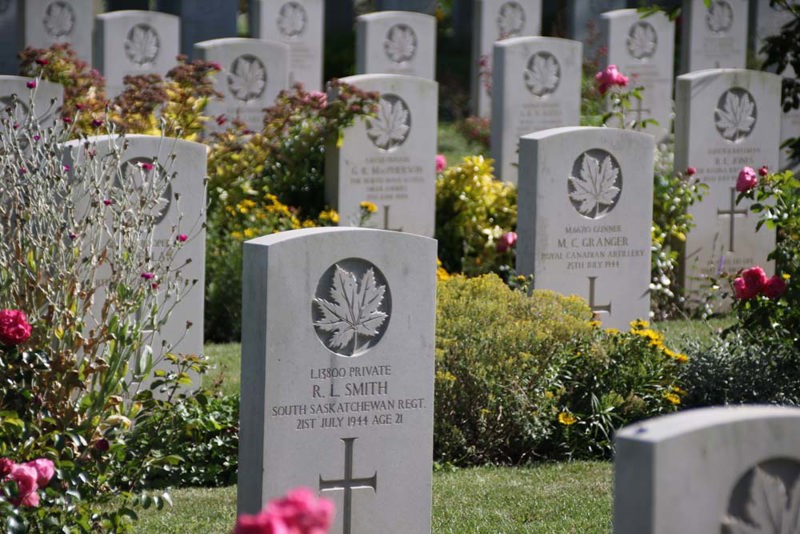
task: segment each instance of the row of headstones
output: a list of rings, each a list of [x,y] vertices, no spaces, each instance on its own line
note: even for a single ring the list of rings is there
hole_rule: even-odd
[[[332,532],[338,534],[377,532],[428,533],[431,527],[435,329],[436,242],[426,237],[379,230],[318,228],[291,231],[251,240],[244,244],[242,369],[239,462],[238,494],[238,513],[256,513],[267,502],[300,485],[334,501],[337,512]],[[800,489],[800,408],[740,407],[695,410],[641,422],[620,430],[616,435],[614,533],[796,532]],[[652,149],[652,137],[621,131],[616,142],[599,148],[592,129],[577,133],[578,151],[591,146],[595,156],[583,156],[582,165],[591,157],[626,168],[646,166],[625,154],[627,143],[634,143],[638,150]],[[541,139],[539,154],[557,153],[547,160],[556,172],[568,171],[558,152],[568,131]],[[614,149],[620,161],[600,150]]]

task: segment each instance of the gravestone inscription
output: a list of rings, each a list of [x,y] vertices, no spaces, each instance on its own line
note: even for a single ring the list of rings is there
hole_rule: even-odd
[[[124,87],[123,80],[126,75],[157,74],[163,76],[176,65],[176,57],[179,51],[180,20],[177,16],[153,11],[139,11],[131,10],[106,13],[96,16],[96,29],[94,47],[94,66],[103,73],[106,79],[106,93],[111,98],[121,93]]]
[[[739,171],[746,165],[757,169],[764,164],[775,170],[779,165],[780,121],[780,77],[771,73],[733,69],[710,69],[679,76],[676,83],[675,154],[675,170],[685,170],[690,166],[696,169],[696,177],[709,187],[704,199],[688,209],[696,225],[686,237],[683,264],[682,286],[691,302],[700,297],[700,291],[709,278],[723,272],[733,273],[757,264],[767,268],[767,256],[774,246],[776,236],[766,229],[756,232],[757,217],[748,214],[749,203],[745,201],[737,205],[735,187]]]
[[[239,472],[238,513],[256,513],[265,502],[299,485],[313,488],[336,503],[334,533],[381,532],[430,533],[433,400],[436,243],[431,238],[364,228],[316,228],[283,232],[248,241],[244,246],[240,464],[249,466]]]
[[[800,456],[797,445],[800,441],[800,409],[793,407],[763,406],[738,406],[695,409],[647,420],[623,428],[615,435],[614,516],[614,534],[717,533],[796,532],[800,502],[797,497],[800,486]]]
[[[611,128],[563,127],[525,135],[520,140],[520,170],[518,188],[517,273],[533,276],[535,287],[583,297],[606,327],[626,329],[632,320],[649,317],[649,293],[654,147],[654,137],[644,133]]]
[[[290,48],[290,85],[300,81],[306,90],[321,90],[323,86],[323,60],[325,17],[325,0],[256,0],[250,13],[251,35],[256,38],[278,41],[287,44]],[[336,11],[335,5],[332,11]]]
[[[214,79],[214,88],[224,95],[222,100],[211,99],[205,113],[211,116],[223,115],[228,119],[239,118],[250,130],[259,131],[263,128],[264,109],[273,105],[280,91],[289,88],[289,46],[284,43],[245,38],[227,38],[206,41],[195,44],[195,57],[217,63],[223,68]],[[210,121],[206,124],[210,129],[228,127],[224,124],[219,126],[217,121]]]
[[[358,16],[356,28],[356,74],[364,74],[393,73],[435,79],[436,41],[436,20],[433,16],[409,11],[384,11]]]
[[[377,116],[358,121],[344,132],[341,142],[326,151],[326,199],[340,214],[340,225],[359,225],[363,202],[371,203],[378,209],[364,224],[371,227],[407,232],[433,237],[435,217],[435,162],[436,154],[438,85],[434,81],[416,77],[387,74],[373,74],[344,77],[342,81],[367,91],[376,91],[380,93]]]
[[[745,68],[747,51],[748,5],[747,0],[711,0],[709,7],[705,5],[704,0],[684,0],[682,11],[681,69],[684,73],[713,68]]]
[[[542,7],[541,0],[474,0],[471,67],[471,105],[473,114],[487,118],[491,112],[491,90],[493,45],[496,41],[516,37],[540,35]]]
[[[563,39],[542,37],[518,37],[495,42],[494,49],[493,89],[490,151],[494,160],[497,178],[517,184],[518,143],[520,136],[537,131],[564,126],[578,126],[580,121],[580,86],[581,82],[582,46],[580,42]]]

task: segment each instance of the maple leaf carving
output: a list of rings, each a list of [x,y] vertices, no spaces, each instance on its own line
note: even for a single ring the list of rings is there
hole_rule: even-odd
[[[138,24],[129,31],[126,42],[124,44],[125,51],[129,59],[134,63],[141,65],[152,63],[156,58],[158,54],[160,46],[159,38],[155,30],[147,24]]]
[[[136,157],[125,161],[122,166],[123,176],[127,184],[131,184],[130,189],[134,203],[139,203],[140,199],[149,196],[146,188],[154,188],[159,178],[163,180],[163,170],[161,176],[155,177],[157,164],[153,159],[142,157]],[[153,217],[156,224],[161,223],[168,214],[173,196],[171,183],[167,183],[159,198],[155,202],[148,211],[149,215]],[[118,189],[122,187],[117,178],[116,185]]]
[[[500,40],[516,36],[521,32],[524,26],[525,18],[525,13],[521,5],[516,2],[506,2],[499,8],[497,20],[499,35]]]
[[[266,69],[262,62],[256,57],[251,55],[243,55],[235,59],[231,67],[231,71],[228,75],[228,83],[232,94],[238,99],[246,102],[260,97],[264,92],[266,85],[267,74]]]
[[[355,354],[360,347],[359,342],[359,335],[363,338],[372,338],[378,334],[378,329],[389,316],[379,309],[384,297],[386,287],[376,283],[373,269],[369,268],[358,283],[354,274],[336,265],[330,292],[331,301],[318,297],[314,300],[323,316],[313,324],[323,331],[333,333],[328,340],[329,348],[337,352],[353,345],[349,355]]]
[[[411,60],[414,56],[417,45],[417,40],[415,32],[410,26],[403,24],[396,24],[390,28],[384,43],[384,48],[388,58],[395,63],[401,63]]]
[[[570,176],[569,181],[574,188],[569,194],[570,198],[578,211],[583,215],[592,218],[598,218],[608,213],[615,204],[621,190],[617,185],[619,170],[614,164],[610,155],[606,155],[602,162],[584,152],[579,176]]]
[[[396,147],[403,143],[407,137],[410,129],[409,122],[409,111],[403,100],[397,97],[391,99],[383,95],[379,103],[377,117],[368,119],[367,135],[377,147],[386,150]]]
[[[729,90],[725,93],[723,105],[715,110],[716,120],[716,127],[723,137],[734,142],[740,140],[748,135],[752,130],[756,120],[755,115],[755,103],[751,96],[744,90],[738,96],[733,90]]]
[[[303,33],[305,29],[307,21],[307,14],[303,6],[295,2],[289,2],[282,5],[279,11],[279,15],[277,21],[278,28],[282,34],[288,37],[294,37]]]
[[[657,35],[655,30],[651,24],[641,21],[634,24],[631,28],[627,41],[628,50],[632,57],[638,59],[649,58],[655,53],[657,45]]]
[[[707,26],[713,33],[722,33],[728,31],[732,25],[733,21],[733,11],[730,5],[724,0],[715,0],[710,6],[706,15],[706,20]]]
[[[556,58],[552,54],[540,52],[534,55],[528,63],[528,67],[524,72],[524,77],[526,85],[531,92],[537,96],[541,96],[549,93],[553,93],[557,86],[560,78],[560,67]]]
[[[75,14],[71,5],[61,1],[50,3],[45,11],[45,16],[43,20],[43,24],[48,34],[53,37],[61,37],[71,34],[75,21]]]
[[[722,523],[730,534],[795,534],[800,531],[800,480],[795,482],[789,493],[780,478],[769,475],[757,466],[754,471],[748,494],[749,498],[745,506],[745,510],[751,522],[728,515],[723,518]]]

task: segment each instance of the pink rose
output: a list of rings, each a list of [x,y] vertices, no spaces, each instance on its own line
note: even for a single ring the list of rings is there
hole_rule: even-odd
[[[7,458],[0,458],[0,480],[5,479],[11,472],[14,466],[14,462]]]
[[[763,294],[770,299],[775,299],[781,296],[786,291],[786,282],[781,276],[775,275],[767,280],[763,287]]]
[[[4,309],[0,311],[0,344],[8,346],[14,346],[24,342],[30,338],[32,330],[31,325],[27,322],[27,318],[24,312],[17,310]]]
[[[309,98],[318,101],[323,108],[327,106],[327,95],[320,91],[313,91],[309,92]]]
[[[764,165],[758,169],[758,174],[762,177],[768,176],[769,172],[768,166]]]
[[[749,269],[744,270],[741,275],[745,282],[746,286],[756,292],[756,294],[760,293],[767,281],[767,277],[766,274],[762,268],[758,266],[754,266]]]
[[[444,155],[440,154],[437,154],[435,159],[436,165],[436,173],[440,173],[446,169],[447,165],[447,161]]]
[[[314,492],[306,488],[298,488],[289,492],[285,498],[269,502],[265,510],[267,515],[281,518],[291,534],[326,534],[330,527],[334,514],[334,507],[332,501],[322,498],[317,498]]]
[[[271,516],[263,512],[255,515],[242,514],[238,517],[233,534],[291,534],[289,530],[281,518],[276,516]]]
[[[735,298],[741,300],[746,300],[754,298],[757,294],[757,291],[753,291],[752,288],[748,288],[744,279],[740,277],[738,277],[733,280],[734,296]]]
[[[12,470],[8,477],[9,480],[16,482],[18,490],[17,497],[11,501],[16,506],[21,506],[34,507],[39,505],[39,496],[37,492],[37,480],[38,474],[35,468],[29,465],[23,464],[18,464],[13,466]]]
[[[747,166],[742,168],[739,173],[736,185],[736,190],[739,192],[744,192],[748,191],[756,186],[758,182],[758,180],[755,170]]]
[[[501,236],[496,245],[496,252],[503,253],[514,247],[517,241],[517,234],[514,232],[507,232]]]
[[[604,70],[599,72],[594,76],[598,84],[598,90],[602,96],[613,86],[619,86],[624,87],[628,85],[628,78],[618,71],[616,65],[611,64]]]
[[[686,174],[689,176],[693,176],[697,171],[695,167],[689,166],[686,170]]]
[[[54,462],[45,458],[38,458],[25,464],[35,469],[37,473],[37,485],[41,488],[45,487],[50,482],[55,472]]]

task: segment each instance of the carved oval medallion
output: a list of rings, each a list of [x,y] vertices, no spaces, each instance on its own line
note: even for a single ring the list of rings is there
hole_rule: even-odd
[[[727,0],[713,0],[706,14],[706,26],[713,34],[726,34],[731,28],[733,23],[734,15],[733,9]]]
[[[649,59],[656,53],[658,41],[657,33],[654,27],[647,21],[640,20],[633,24],[629,29],[627,40],[627,49],[630,55],[636,59]]]
[[[402,145],[408,137],[411,129],[411,116],[409,107],[404,100],[397,95],[390,93],[381,94],[378,106],[378,112],[376,117],[371,117],[366,120],[367,128],[367,135],[376,147],[382,150],[391,151]]]
[[[265,92],[267,81],[267,70],[263,62],[255,56],[249,54],[245,54],[236,58],[231,64],[227,77],[228,86],[231,93],[235,98],[241,101],[246,102],[260,98]]]
[[[548,52],[537,52],[530,57],[523,75],[526,86],[531,93],[540,97],[545,95],[554,93],[558,87],[561,74],[560,65],[556,57],[552,54]]]
[[[126,55],[132,63],[142,66],[152,64],[158,56],[160,49],[160,40],[157,32],[150,25],[142,23],[134,26],[128,32],[124,46]]]
[[[612,211],[617,204],[622,192],[622,175],[619,163],[613,155],[602,149],[597,148],[585,151],[575,161],[572,168],[572,172],[567,181],[568,196],[572,205],[579,214],[590,219],[600,219]]]
[[[522,6],[518,2],[512,1],[503,3],[498,11],[497,20],[499,39],[504,39],[519,36],[523,29],[525,24],[525,12]]]
[[[284,36],[290,38],[296,37],[302,35],[306,29],[308,18],[305,8],[300,4],[296,2],[287,2],[281,6],[276,22],[280,33]]]
[[[405,24],[395,24],[389,28],[384,41],[384,50],[388,59],[394,63],[398,64],[407,62],[413,59],[415,55],[417,47],[417,37],[415,32],[412,27]]]
[[[319,280],[314,297],[311,304],[312,322],[319,340],[330,351],[340,356],[347,357],[360,356],[378,344],[387,329],[391,313],[391,293],[385,276],[373,263],[360,258],[348,258],[337,262],[326,270]]]
[[[757,121],[757,108],[755,100],[750,92],[740,87],[733,87],[722,93],[718,101],[717,107],[714,111],[714,118],[716,129],[723,138],[734,143],[740,142],[751,134]]]
[[[74,9],[69,3],[62,1],[57,1],[49,4],[46,8],[43,23],[46,33],[50,36],[57,39],[70,35],[74,27],[76,19]]]

